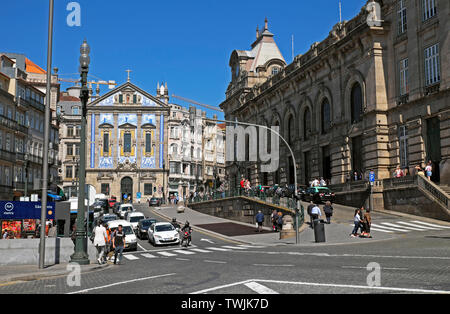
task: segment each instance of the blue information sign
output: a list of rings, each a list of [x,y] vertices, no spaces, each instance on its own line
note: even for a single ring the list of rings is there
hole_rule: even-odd
[[[369,181],[371,182],[375,182],[375,172],[371,171],[369,177]]]
[[[41,206],[42,206],[40,202],[12,202],[0,201],[0,219],[5,220],[35,219],[41,219]],[[47,219],[55,219],[55,203],[50,201],[47,205]]]
[[[137,198],[140,199],[142,195],[141,192],[138,192],[137,194]]]

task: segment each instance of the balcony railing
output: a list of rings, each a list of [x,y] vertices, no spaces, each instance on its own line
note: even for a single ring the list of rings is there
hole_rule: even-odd
[[[11,161],[9,162],[14,162],[16,161],[16,157],[15,153],[8,151],[0,149],[0,160]]]
[[[15,121],[5,116],[1,115],[0,116],[0,124],[12,130],[16,130],[21,132],[25,134],[28,134],[28,129]]]

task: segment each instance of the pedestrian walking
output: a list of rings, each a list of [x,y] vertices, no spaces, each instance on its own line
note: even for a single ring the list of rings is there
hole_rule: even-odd
[[[8,237],[8,231],[9,230],[5,229],[2,235],[2,239],[6,240]]]
[[[370,235],[371,223],[372,219],[371,218],[370,209],[367,209],[363,216],[364,232],[362,232],[361,236],[364,237],[368,238],[372,238],[371,233]]]
[[[262,232],[262,228],[264,221],[265,217],[261,210],[259,210],[258,213],[255,218],[256,218],[257,228],[257,232]]]
[[[356,209],[355,211],[354,218],[354,228],[352,232],[351,237],[357,237],[358,235],[358,230],[360,227],[361,222],[362,222],[360,214],[360,209]]]
[[[74,245],[75,247],[76,243],[76,225],[75,223],[72,227],[72,229],[71,238]]]
[[[326,215],[327,224],[330,224],[331,222],[331,218],[333,215],[333,207],[330,201],[327,201],[325,204],[324,209],[325,217]]]
[[[313,228],[313,223],[312,212],[311,212],[313,207],[314,209],[314,205],[313,201],[310,201],[310,205],[308,205],[307,210],[308,216],[309,214],[310,222],[310,227]]]
[[[280,232],[282,230],[283,222],[283,216],[282,212],[278,212],[277,227],[277,228]]]
[[[277,232],[278,230],[277,226],[278,224],[277,225],[278,214],[277,210],[273,210],[272,214],[271,215],[272,228],[273,232]]]
[[[425,173],[429,181],[430,180],[431,182],[432,172],[432,163],[433,162],[429,161],[425,168]]]
[[[113,237],[113,247],[115,255],[114,256],[114,264],[117,264],[117,258],[119,255],[119,264],[120,266],[123,256],[123,252],[126,242],[125,238],[125,234],[123,230],[123,226],[119,225],[116,231],[114,232]]]
[[[311,210],[311,215],[313,223],[313,228],[314,226],[314,221],[317,220],[322,217],[322,214],[318,205],[316,203],[313,208]]]
[[[96,226],[93,231],[94,235],[94,239],[93,243],[97,250],[97,260],[100,265],[104,263],[105,262],[104,258],[105,254],[105,249],[107,241],[107,233],[105,227],[98,221]]]

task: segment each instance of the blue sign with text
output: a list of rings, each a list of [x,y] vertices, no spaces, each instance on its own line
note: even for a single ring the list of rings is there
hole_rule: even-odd
[[[0,201],[0,220],[9,220],[32,219],[41,219],[41,208],[42,206],[40,202],[12,202]],[[55,219],[55,203],[50,201],[47,205],[47,219]]]
[[[369,181],[371,182],[375,182],[375,178],[376,180],[375,176],[375,172],[371,171],[369,175]]]

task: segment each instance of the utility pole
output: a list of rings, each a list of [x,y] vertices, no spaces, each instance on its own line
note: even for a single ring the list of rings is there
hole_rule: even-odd
[[[39,258],[39,269],[43,269],[45,265],[45,238],[47,206],[48,171],[49,140],[50,126],[50,115],[51,93],[51,79],[52,57],[53,27],[53,22],[54,0],[49,0],[49,12],[48,35],[47,60],[47,75],[46,98],[45,116],[44,139],[43,162],[43,173],[41,203],[41,226],[40,235]]]

